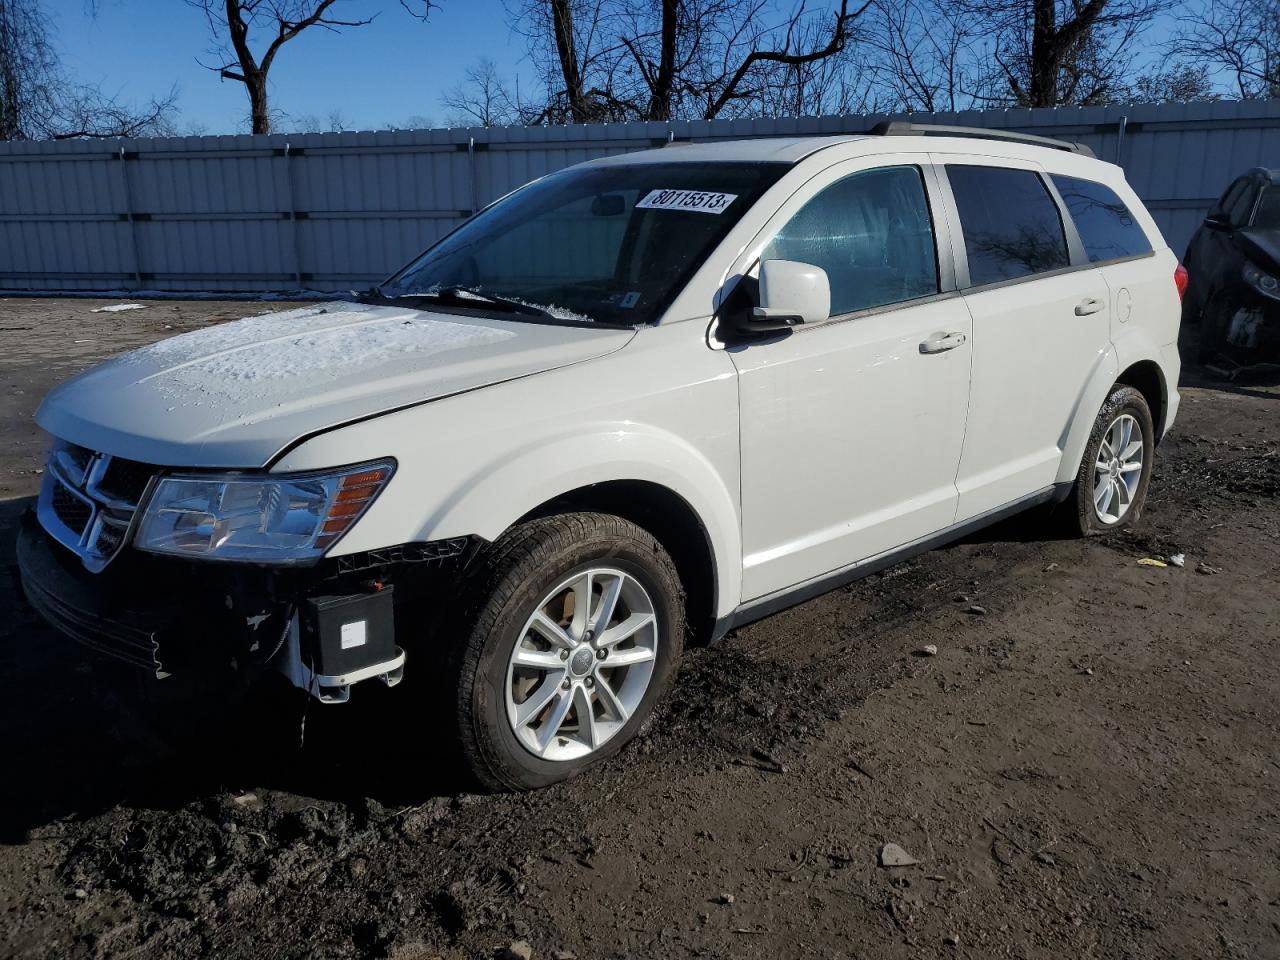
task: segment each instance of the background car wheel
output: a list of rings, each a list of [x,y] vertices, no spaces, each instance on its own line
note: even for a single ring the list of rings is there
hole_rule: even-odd
[[[1068,505],[1075,533],[1087,536],[1129,527],[1137,521],[1144,505],[1154,457],[1155,431],[1150,410],[1143,395],[1135,388],[1118,383],[1113,389],[1098,415],[1087,445]]]
[[[685,627],[682,589],[673,562],[656,538],[635,524],[609,514],[577,513],[537,519],[516,527],[485,552],[473,577],[474,591],[454,663],[458,734],[464,762],[485,789],[533,789],[569,778],[591,764],[618,751],[635,735],[672,678],[682,650]]]

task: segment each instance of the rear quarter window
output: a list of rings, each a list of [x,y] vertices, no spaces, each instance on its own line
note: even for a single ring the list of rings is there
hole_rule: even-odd
[[[1064,229],[1057,205],[1037,173],[1028,170],[957,164],[946,168],[959,213],[968,262],[970,287],[1019,278],[1069,266],[1069,258]]]
[[[1052,174],[1051,179],[1062,197],[1079,234],[1090,263],[1143,255],[1151,252],[1152,247],[1145,233],[1123,201],[1108,187],[1095,181]]]

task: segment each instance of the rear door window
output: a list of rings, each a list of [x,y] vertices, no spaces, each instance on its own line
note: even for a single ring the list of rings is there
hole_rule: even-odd
[[[958,208],[968,261],[971,287],[1014,279],[1069,266],[1069,258],[1064,229],[1057,205],[1037,173],[1027,170],[959,164],[945,167]]]
[[[1142,255],[1151,252],[1152,247],[1146,235],[1125,204],[1109,187],[1094,181],[1053,174],[1052,181],[1062,197],[1079,234],[1090,263]]]
[[[809,200],[778,232],[763,251],[761,258],[791,260],[820,266],[827,274],[831,291],[831,316],[836,316],[915,299],[937,293],[939,286],[935,243],[922,173],[915,165],[874,169],[854,174],[834,182]]]

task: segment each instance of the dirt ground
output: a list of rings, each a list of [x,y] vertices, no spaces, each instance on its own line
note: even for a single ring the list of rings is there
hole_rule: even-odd
[[[403,719],[391,691],[361,690],[347,707],[306,709],[296,698],[257,722],[306,733],[300,750],[250,734],[175,754],[144,721],[128,674],[91,658],[38,623],[5,577],[0,584],[0,730],[6,735],[0,789],[0,955],[8,957],[449,957],[623,958],[1280,957],[1280,657],[1280,388],[1272,383],[1210,383],[1189,372],[1180,419],[1159,453],[1146,514],[1134,533],[1084,541],[1055,539],[1039,515],[1027,515],[739,631],[712,648],[693,650],[648,735],[581,780],[529,796],[460,794],[430,731]],[[41,394],[78,368],[129,345],[278,305],[165,302],[127,313],[92,314],[99,301],[0,301],[0,556],[11,558],[15,521],[37,489],[44,444],[29,419]],[[920,863],[890,869],[877,864],[882,843],[896,842]],[[1185,566],[1139,566],[1183,552]]]

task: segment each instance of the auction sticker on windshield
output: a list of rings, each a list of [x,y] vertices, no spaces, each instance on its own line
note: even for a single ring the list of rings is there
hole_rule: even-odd
[[[672,189],[653,189],[636,205],[636,209],[655,209],[678,210],[718,214],[728,207],[738,195],[725,193]]]

